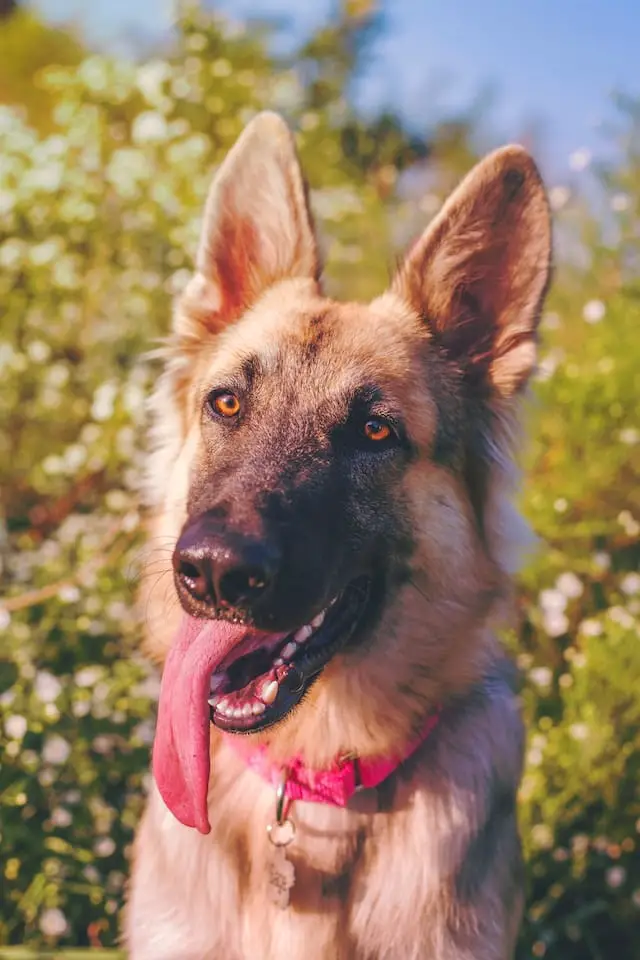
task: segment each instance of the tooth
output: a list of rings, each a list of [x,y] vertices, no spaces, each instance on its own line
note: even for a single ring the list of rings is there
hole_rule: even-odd
[[[244,717],[248,717],[252,715],[252,708],[251,704],[247,703],[242,707],[242,716]]]
[[[290,659],[296,652],[298,648],[296,643],[293,641],[289,641],[286,645],[281,651],[281,655],[284,660]]]
[[[310,637],[313,631],[312,627],[308,625],[305,625],[297,631],[298,632],[294,635],[294,639],[298,644],[303,643]]]
[[[252,706],[251,710],[253,715],[258,715],[264,712],[265,708],[264,704],[259,702],[255,702]]]
[[[229,704],[227,698],[222,698],[217,705],[217,711],[225,715]]]
[[[211,707],[215,708],[218,704],[221,698],[219,694],[214,695],[208,699],[208,703]]]
[[[223,684],[225,679],[225,675],[223,674],[212,674],[210,681],[210,691],[212,694],[218,691]]]
[[[310,626],[316,630],[323,622],[325,617],[325,611],[320,612],[311,622]]]
[[[284,659],[283,661],[282,657],[278,657],[273,661],[273,665],[276,667],[281,667],[284,663]]]
[[[238,718],[242,717],[243,713],[243,708],[239,707],[235,707],[230,713],[230,715],[234,718]]]
[[[278,680],[272,680],[263,689],[261,695],[263,702],[269,705],[273,704],[278,694],[279,688]]]

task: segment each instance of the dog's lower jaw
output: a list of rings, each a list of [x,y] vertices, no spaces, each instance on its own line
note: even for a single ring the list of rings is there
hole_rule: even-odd
[[[214,737],[213,775],[209,793],[212,833],[206,837],[177,823],[153,788],[135,845],[133,873],[124,931],[131,960],[208,960],[215,957],[308,960],[382,960],[401,956],[413,960],[432,955],[440,960],[507,960],[512,956],[514,937],[521,908],[520,855],[515,818],[515,796],[522,763],[522,731],[513,696],[497,670],[493,679],[445,714],[437,731],[410,763],[378,791],[377,802],[384,815],[323,805],[296,803],[291,813],[298,831],[289,851],[297,876],[290,906],[284,911],[272,905],[268,895],[268,859],[271,851],[265,827],[275,818],[275,791],[247,768],[219,737]]]

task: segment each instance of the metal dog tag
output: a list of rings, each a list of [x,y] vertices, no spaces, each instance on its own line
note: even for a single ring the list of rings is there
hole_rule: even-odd
[[[287,858],[286,849],[294,839],[296,834],[295,824],[286,814],[286,787],[288,772],[285,768],[276,792],[275,820],[267,826],[267,834],[272,848],[270,853],[268,869],[269,873],[269,896],[271,901],[281,909],[286,909],[290,901],[290,891],[295,883],[295,869],[293,863]]]
[[[281,909],[286,909],[290,901],[290,891],[295,883],[295,870],[293,864],[287,858],[285,845],[274,845],[269,860],[269,897],[272,902]]]

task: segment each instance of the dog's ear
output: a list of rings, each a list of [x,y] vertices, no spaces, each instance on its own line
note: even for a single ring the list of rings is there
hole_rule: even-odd
[[[228,154],[215,176],[205,207],[201,236],[196,261],[197,273],[187,288],[183,308],[177,315],[178,326],[186,311],[190,318],[214,332],[236,319],[269,287],[280,280],[291,278],[318,279],[320,270],[318,253],[305,186],[292,135],[284,121],[274,112],[262,112],[250,122]]]
[[[455,363],[469,387],[482,394],[510,397],[524,386],[536,363],[536,330],[550,275],[551,233],[549,209],[541,178],[531,157],[522,147],[508,146],[489,155],[470,172],[408,254],[393,281],[392,290],[425,319],[446,356]]]

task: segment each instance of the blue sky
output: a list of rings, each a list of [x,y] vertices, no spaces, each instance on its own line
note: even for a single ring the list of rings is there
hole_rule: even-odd
[[[491,116],[493,138],[500,142],[519,135],[530,121],[541,123],[548,142],[547,157],[554,169],[561,173],[571,152],[585,147],[597,152],[603,139],[599,127],[610,113],[609,98],[615,88],[640,96],[640,0],[447,0],[386,0],[388,30],[375,47],[375,55],[357,93],[362,105],[393,104],[418,125],[428,123],[439,106],[461,106],[470,101],[483,84],[491,83],[498,94]],[[154,37],[169,26],[171,0],[35,0],[36,5],[53,19],[74,17],[84,24],[90,38],[109,45],[120,41],[132,30]],[[331,9],[331,0],[221,0],[214,6],[239,18],[249,15],[287,14],[298,32],[308,29]]]

